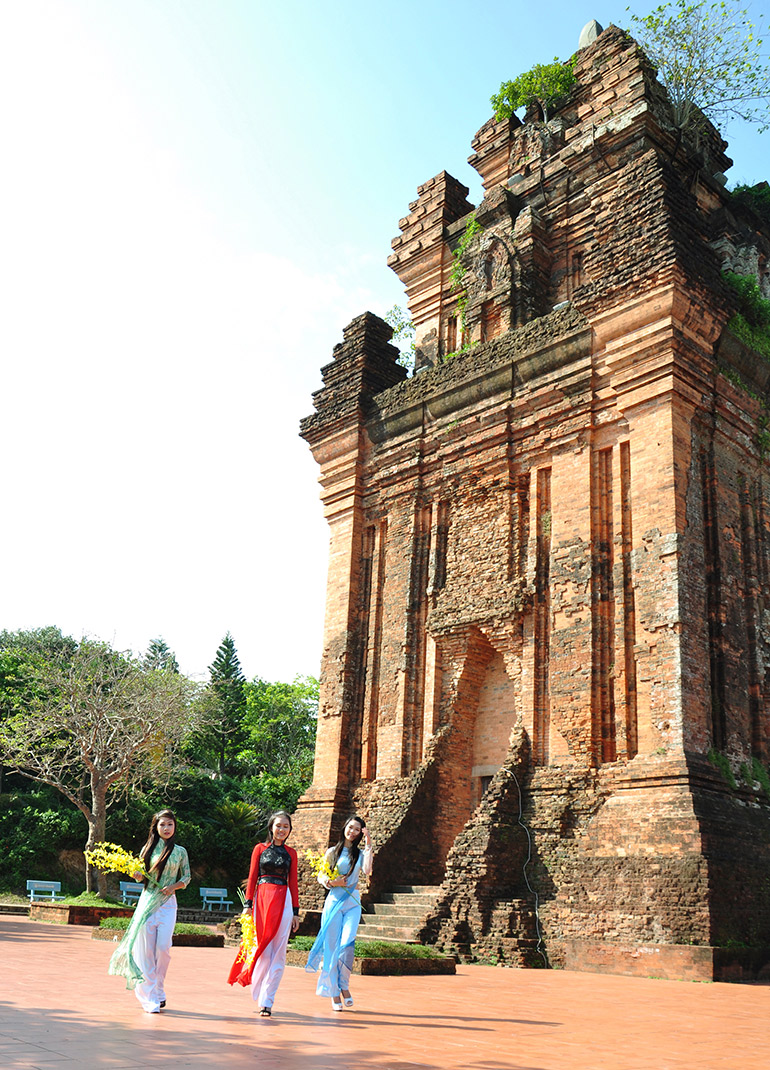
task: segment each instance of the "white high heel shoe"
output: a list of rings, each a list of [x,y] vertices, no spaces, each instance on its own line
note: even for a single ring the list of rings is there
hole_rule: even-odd
[[[336,1001],[333,997],[331,1001],[334,1012],[335,1011],[341,1012],[343,1010],[343,1006],[341,1001]]]

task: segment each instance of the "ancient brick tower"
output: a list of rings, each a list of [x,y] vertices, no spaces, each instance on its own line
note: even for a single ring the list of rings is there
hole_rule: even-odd
[[[532,897],[523,872],[531,833],[530,884],[539,896],[543,944],[551,963],[634,969],[687,977],[718,974],[724,946],[770,947],[770,808],[754,774],[770,757],[770,538],[764,405],[770,366],[726,328],[735,306],[721,271],[756,274],[770,297],[770,238],[751,210],[737,208],[723,187],[726,146],[711,127],[693,145],[674,130],[667,98],[634,40],[612,26],[578,54],[576,90],[550,122],[488,121],[475,137],[471,162],[483,179],[484,198],[473,216],[466,189],[444,171],[420,187],[388,261],[404,283],[417,332],[417,373],[407,380],[384,322],[367,313],[348,326],[301,429],[318,463],[331,542],[315,778],[300,806],[297,829],[305,843],[324,847],[351,807],[369,816],[377,851],[370,897],[395,884],[441,883],[440,898],[423,931],[423,938],[519,963],[531,959]],[[460,247],[459,282],[449,280]]]

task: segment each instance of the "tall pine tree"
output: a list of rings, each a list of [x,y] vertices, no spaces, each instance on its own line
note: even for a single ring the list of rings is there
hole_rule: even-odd
[[[179,666],[176,657],[162,638],[159,637],[151,641],[145,654],[143,661],[144,668],[151,670],[163,670],[175,673],[179,673]]]
[[[217,651],[215,658],[210,667],[210,688],[217,707],[216,727],[213,732],[216,738],[217,764],[221,776],[232,769],[234,756],[241,749],[244,735],[242,724],[246,706],[245,681],[233,638],[228,631]]]

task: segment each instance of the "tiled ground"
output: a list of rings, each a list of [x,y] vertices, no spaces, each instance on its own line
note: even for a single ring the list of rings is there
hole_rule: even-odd
[[[145,1015],[119,979],[105,975],[112,944],[90,940],[90,929],[51,926],[21,918],[0,918],[0,1070],[75,1070],[180,1067],[273,1070],[485,1070],[748,1070],[770,1059],[770,986],[700,984],[554,971],[526,971],[464,966],[456,977],[354,978],[355,1009],[334,1015],[327,1002],[314,996],[314,980],[297,968],[287,968],[272,1019],[258,1019],[247,991],[229,989],[224,980],[233,954],[229,949],[174,948],[168,983],[169,1007],[162,1015]]]

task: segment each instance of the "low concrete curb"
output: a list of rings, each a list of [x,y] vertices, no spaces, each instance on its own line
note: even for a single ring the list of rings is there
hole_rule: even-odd
[[[454,957],[436,958],[355,958],[352,973],[363,975],[378,976],[421,975],[453,975],[457,972]],[[308,952],[290,949],[287,952],[286,961],[288,965],[303,967],[307,964]]]

